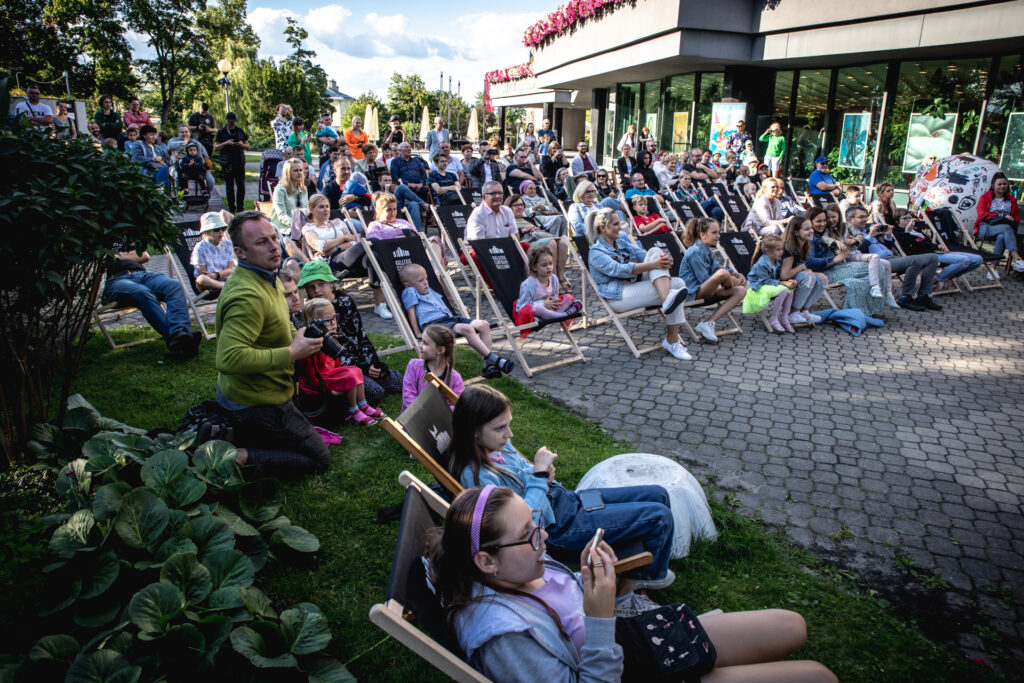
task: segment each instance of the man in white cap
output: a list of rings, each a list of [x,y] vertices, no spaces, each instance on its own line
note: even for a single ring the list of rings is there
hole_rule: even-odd
[[[213,290],[221,290],[235,265],[235,256],[232,242],[224,237],[228,226],[220,212],[209,212],[202,215],[200,221],[201,240],[196,244],[192,252],[190,263],[193,267],[197,286],[200,291]]]

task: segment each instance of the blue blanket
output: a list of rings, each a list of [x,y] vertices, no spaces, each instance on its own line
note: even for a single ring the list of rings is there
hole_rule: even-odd
[[[884,325],[883,320],[866,315],[862,310],[854,308],[840,309],[829,308],[813,312],[822,318],[823,322],[831,322],[839,326],[854,336],[859,336],[866,327],[880,327]]]

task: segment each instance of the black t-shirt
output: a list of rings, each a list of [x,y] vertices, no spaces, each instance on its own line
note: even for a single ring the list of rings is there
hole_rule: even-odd
[[[222,166],[244,164],[245,155],[243,149],[239,146],[227,146],[220,149],[220,162]],[[226,126],[219,129],[216,136],[216,143],[224,142],[229,140],[233,140],[239,143],[248,141],[248,135],[237,125],[233,130],[229,130]]]
[[[215,121],[212,115],[208,113],[204,114],[200,112],[195,112],[189,118],[187,123],[190,127],[195,126],[197,127],[196,135],[204,144],[208,141],[213,141],[214,132],[208,131],[204,131],[198,128],[200,126],[205,126],[209,129],[215,129]]]
[[[115,258],[110,263],[107,270],[107,277],[108,279],[125,274],[144,270],[144,266],[136,261],[128,259]],[[115,253],[131,252],[135,250],[135,245],[128,245],[116,244],[114,247]]]

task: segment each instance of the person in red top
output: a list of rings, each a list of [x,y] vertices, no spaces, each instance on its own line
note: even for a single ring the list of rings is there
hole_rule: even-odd
[[[352,118],[352,128],[344,132],[345,140],[351,153],[351,158],[355,160],[362,160],[364,156],[362,147],[369,142],[368,136],[362,129],[362,119],[357,116]]]
[[[642,235],[671,232],[671,228],[666,219],[657,214],[652,214],[648,213],[648,195],[634,195],[630,201],[634,212],[634,221],[637,232]]]
[[[123,119],[125,126],[136,125],[140,127],[144,125],[153,125],[149,115],[140,109],[140,102],[138,98],[133,96],[129,100],[129,110],[123,114]]]
[[[1015,271],[1024,273],[1024,263],[1019,254],[1015,234],[1020,222],[1019,204],[1009,190],[1009,181],[1003,172],[997,172],[993,177],[990,187],[978,200],[977,209],[978,216],[974,225],[974,234],[981,239],[995,239],[993,254],[1001,257],[1004,250],[1009,252],[1010,262]]]
[[[348,401],[348,414],[346,421],[362,425],[373,425],[384,415],[383,411],[370,405],[366,402],[362,369],[354,366],[345,366],[336,358],[325,352],[318,352],[308,358],[296,361],[299,378],[299,390],[308,395],[345,396]],[[327,299],[313,298],[306,302],[304,312],[307,325],[318,323],[332,336],[337,335],[337,323],[333,305]]]

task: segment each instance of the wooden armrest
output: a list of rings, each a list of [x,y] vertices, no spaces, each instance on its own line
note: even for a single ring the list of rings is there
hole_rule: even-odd
[[[647,551],[619,560],[615,564],[615,571],[618,575],[653,563],[653,556],[650,552]]]

